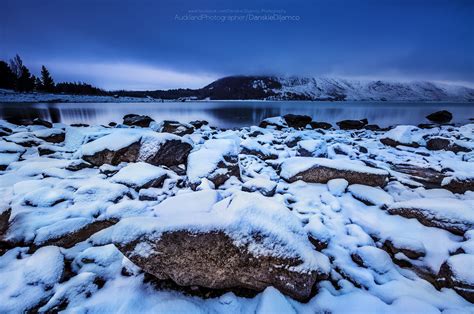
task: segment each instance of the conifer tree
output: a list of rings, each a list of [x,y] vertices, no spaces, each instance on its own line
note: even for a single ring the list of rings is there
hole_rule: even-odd
[[[46,67],[43,64],[41,71],[41,89],[47,92],[53,92],[55,87],[55,83]]]

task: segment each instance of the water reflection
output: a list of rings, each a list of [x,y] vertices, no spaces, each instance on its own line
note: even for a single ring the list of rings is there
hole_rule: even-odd
[[[345,119],[358,119],[367,118],[369,122],[385,126],[397,124],[418,124],[426,121],[424,117],[428,114],[438,110],[447,109],[453,113],[453,123],[467,123],[470,118],[474,118],[474,104],[466,103],[403,103],[381,102],[343,102],[339,103],[329,102],[235,102],[229,101],[217,102],[153,103],[62,103],[51,104],[47,103],[27,104],[0,104],[0,118],[4,119],[13,117],[30,118],[38,117],[55,122],[74,123],[107,124],[112,121],[120,123],[125,114],[132,113],[149,115],[156,120],[177,120],[185,122],[200,119],[208,120],[212,125],[220,127],[237,127],[255,125],[265,118],[290,113],[311,115],[314,120],[332,123]]]

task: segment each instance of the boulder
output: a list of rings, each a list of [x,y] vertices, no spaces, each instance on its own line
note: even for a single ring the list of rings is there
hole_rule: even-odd
[[[90,238],[94,234],[117,223],[118,220],[114,219],[108,219],[104,220],[96,220],[86,224],[79,228],[68,232],[56,234],[57,235],[41,238],[37,235],[34,241],[34,244],[31,248],[32,251],[36,251],[40,247],[47,246],[51,245],[66,248],[70,248],[77,244]],[[79,220],[84,218],[71,218]],[[40,231],[41,229],[37,230]]]
[[[325,141],[323,140],[315,140],[309,139],[311,140],[302,140],[297,143],[298,148],[297,152],[299,156],[308,157],[326,157],[327,155],[327,146]]]
[[[145,127],[149,127],[150,123],[154,121],[153,119],[148,116],[144,115],[130,114],[128,114],[123,117],[123,124],[125,125],[132,126]]]
[[[241,154],[250,155],[256,156],[263,160],[277,159],[278,157],[277,153],[272,149],[266,147],[261,144],[257,141],[249,138],[245,140],[240,143],[241,149]]]
[[[450,139],[439,137],[433,137],[428,140],[426,144],[427,149],[432,151],[443,150],[453,151],[454,153],[463,152],[469,152],[470,150],[469,148],[461,146],[457,144],[452,142]]]
[[[361,120],[343,120],[336,123],[339,127],[340,129],[345,130],[350,130],[361,129],[368,124],[368,120],[367,119],[363,119]]]
[[[193,189],[197,188],[204,178],[212,182],[216,188],[225,183],[230,177],[234,176],[240,179],[240,170],[238,158],[238,147],[233,140],[227,139],[212,139],[214,140],[209,140],[199,149],[189,154],[186,173],[189,181]]]
[[[302,129],[306,127],[312,120],[313,119],[309,116],[305,115],[300,115],[288,114],[284,116],[283,116],[288,126],[294,128],[298,129]]]
[[[408,218],[415,218],[422,224],[431,227],[441,228],[461,236],[467,231],[474,228],[474,211],[468,202],[450,198],[431,198],[433,199],[422,198],[394,203],[387,208],[388,213],[395,215],[399,215]]]
[[[418,148],[420,146],[418,141],[421,141],[421,135],[416,132],[420,129],[416,127],[408,125],[400,125],[387,132],[381,137],[380,142],[388,146],[395,147],[400,145]]]
[[[154,166],[150,164],[142,162],[136,162],[128,165],[121,169],[115,174],[111,177],[110,181],[115,183],[119,183],[138,190],[153,187],[157,188],[162,187],[165,180],[168,176],[168,171],[160,167]]]
[[[51,122],[44,120],[40,118],[29,119],[19,118],[12,118],[8,119],[5,119],[9,122],[13,124],[27,126],[32,125],[36,125],[43,126],[47,128],[52,128],[53,126]]]
[[[205,120],[195,120],[188,123],[193,126],[196,129],[198,129],[205,125],[209,125],[209,122]]]
[[[192,125],[188,124],[184,124],[177,121],[164,120],[160,125],[159,130],[161,132],[162,132],[175,134],[181,136],[185,135],[186,134],[191,134],[194,132],[194,128]]]
[[[11,209],[9,208],[4,210],[0,213],[0,236],[1,236],[7,231],[9,224],[9,220],[11,213]]]
[[[446,189],[454,193],[464,194],[465,192],[470,191],[474,191],[474,178],[467,178],[463,179],[459,178],[449,178],[446,182],[442,182],[441,187]]]
[[[161,280],[171,280],[181,286],[195,286],[221,290],[244,289],[261,291],[270,286],[299,301],[308,301],[315,282],[326,278],[330,268],[328,259],[320,253],[313,250],[299,221],[286,207],[279,203],[255,193],[241,192],[230,199],[222,200],[209,209],[209,205],[189,207],[189,203],[182,203],[181,207],[174,207],[170,215],[179,211],[181,217],[178,222],[171,216],[167,216],[166,211],[158,212],[159,218],[146,218],[138,217],[123,219],[114,227],[113,240],[122,253],[143,270]]]
[[[352,260],[357,264],[362,267],[369,268],[380,274],[387,273],[392,267],[392,261],[389,255],[385,251],[373,246],[363,246],[356,249],[351,255]]]
[[[288,127],[286,120],[282,117],[278,116],[276,117],[272,117],[264,119],[259,125],[259,127],[263,128],[272,127],[278,130]]]
[[[293,157],[286,160],[282,163],[280,176],[288,182],[294,182],[298,180],[302,180],[306,182],[319,183],[326,183],[330,180],[340,178],[347,180],[349,184],[361,184],[373,186],[384,186],[388,178],[388,172],[384,170],[370,167],[345,160],[334,160],[323,158],[299,157]]]
[[[439,287],[446,287],[454,290],[469,302],[474,303],[474,278],[472,270],[472,265],[474,265],[474,255],[468,254],[460,254],[449,257],[442,265],[439,272],[437,282],[436,282]]]
[[[449,123],[452,119],[453,118],[452,114],[448,111],[444,110],[440,111],[438,111],[428,115],[429,116],[426,116],[427,119],[433,122],[441,124]]]
[[[407,175],[413,180],[422,184],[427,188],[440,188],[442,182],[446,175],[440,172],[430,168],[424,168],[413,165],[407,164],[396,164],[391,168],[396,171]]]
[[[58,129],[50,129],[46,130],[42,130],[34,132],[34,135],[38,138],[50,143],[60,143],[64,142],[65,138],[66,135],[64,130]]]
[[[170,134],[158,133],[152,131],[144,132],[132,132],[133,130],[119,130],[82,146],[82,158],[86,161],[96,166],[107,164],[117,165],[122,162],[130,162],[143,161],[155,165],[164,165],[169,167],[186,163],[187,157],[193,146],[178,136]]]
[[[392,256],[394,256],[398,253],[403,253],[407,257],[411,259],[415,260],[423,258],[426,254],[426,250],[422,242],[418,240],[409,238],[402,237],[398,237],[394,238],[391,237],[386,239],[383,244],[382,248],[386,251]]]
[[[270,197],[274,195],[276,190],[277,184],[277,183],[268,179],[264,178],[255,178],[245,182],[242,186],[242,191],[249,192],[258,192],[263,195],[266,196]]]
[[[312,128],[315,129],[322,129],[327,130],[333,127],[332,126],[330,123],[323,122],[319,122],[313,121],[309,123]]]

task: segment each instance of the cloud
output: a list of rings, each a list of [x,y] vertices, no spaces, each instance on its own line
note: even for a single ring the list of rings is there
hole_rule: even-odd
[[[207,73],[187,73],[165,68],[130,62],[110,62],[106,63],[102,62],[46,61],[43,63],[47,64],[57,81],[67,80],[72,77],[77,81],[82,81],[93,84],[99,87],[109,90],[127,89],[128,90],[151,90],[162,89],[185,88],[200,88],[210,83],[219,77],[217,74]]]

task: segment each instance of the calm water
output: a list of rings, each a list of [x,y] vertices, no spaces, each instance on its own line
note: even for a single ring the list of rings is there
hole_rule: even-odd
[[[19,104],[0,104],[0,118],[4,119],[10,117],[38,117],[54,122],[100,124],[107,124],[112,121],[120,123],[125,114],[133,113],[148,115],[156,120],[176,120],[184,122],[200,119],[208,120],[211,125],[219,127],[235,127],[257,125],[262,120],[267,117],[282,115],[289,113],[310,115],[316,121],[322,121],[333,123],[345,119],[358,119],[367,118],[371,124],[378,124],[383,127],[398,124],[416,124],[427,122],[425,116],[433,112],[444,109],[451,111],[454,117],[452,123],[468,123],[470,118],[474,118],[474,103],[406,103],[384,102],[307,102],[281,101],[277,102],[261,101],[214,101],[212,102],[195,102],[139,103],[55,103]]]

